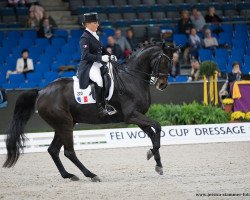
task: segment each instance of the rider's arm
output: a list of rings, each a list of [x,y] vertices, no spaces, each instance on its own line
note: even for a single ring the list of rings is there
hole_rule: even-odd
[[[82,59],[85,60],[93,62],[97,62],[97,61],[101,62],[102,60],[102,56],[100,55],[91,54],[89,51],[89,43],[87,38],[83,37],[82,37],[80,41],[80,46],[82,54]]]

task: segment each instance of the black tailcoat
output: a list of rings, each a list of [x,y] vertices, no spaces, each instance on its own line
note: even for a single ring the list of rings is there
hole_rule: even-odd
[[[110,55],[102,45],[101,42],[96,39],[89,31],[85,30],[83,34],[80,39],[81,56],[81,60],[78,66],[78,76],[80,84],[80,88],[83,89],[87,88],[89,84],[89,72],[94,62],[102,62],[102,55]]]

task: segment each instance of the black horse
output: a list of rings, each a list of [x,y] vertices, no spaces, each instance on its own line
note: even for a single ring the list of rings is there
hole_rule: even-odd
[[[140,48],[134,52],[124,65],[120,66],[113,63],[116,73],[114,73],[115,87],[114,93],[110,103],[117,109],[118,113],[112,116],[100,117],[96,105],[93,104],[81,105],[76,102],[73,91],[73,82],[72,78],[62,78],[56,80],[40,91],[36,89],[24,92],[18,97],[15,107],[13,118],[7,131],[7,138],[6,143],[7,153],[7,159],[2,167],[10,167],[14,166],[18,159],[24,144],[24,128],[33,113],[36,106],[40,116],[56,131],[52,142],[48,149],[48,151],[57,167],[62,177],[74,180],[79,180],[76,176],[67,172],[64,167],[59,157],[59,153],[62,146],[64,146],[64,155],[74,163],[82,172],[87,177],[91,178],[92,181],[100,181],[99,177],[87,169],[77,158],[74,150],[73,133],[73,128],[76,123],[88,123],[92,124],[122,122],[138,125],[151,139],[153,146],[147,153],[147,160],[154,156],[156,163],[155,169],[159,174],[163,174],[162,164],[159,151],[160,145],[160,139],[161,125],[156,121],[150,119],[145,115],[151,103],[149,82],[154,76],[156,88],[163,90],[167,85],[168,67],[172,57],[173,49],[164,45],[151,44]]]

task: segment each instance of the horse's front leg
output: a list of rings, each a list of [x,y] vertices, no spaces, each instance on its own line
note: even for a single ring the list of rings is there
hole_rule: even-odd
[[[153,146],[153,149],[150,149],[147,154],[147,159],[150,159],[153,155],[156,161],[156,168],[155,168],[157,172],[158,173],[162,175],[163,173],[161,160],[159,150],[160,146],[160,142],[161,126],[158,122],[152,120],[138,111],[134,111],[134,112],[126,117],[126,122],[138,125],[150,138],[152,142]]]
[[[148,161],[153,155],[156,162],[155,171],[161,175],[163,175],[163,166],[162,166],[160,154],[159,149],[153,154],[153,149],[150,149],[147,153],[147,157]],[[140,127],[150,138],[152,142],[153,146],[154,145],[155,137],[155,133],[150,126],[146,126],[148,127]]]

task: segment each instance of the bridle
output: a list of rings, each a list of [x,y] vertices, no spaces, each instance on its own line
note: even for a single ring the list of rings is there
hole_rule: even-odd
[[[129,75],[136,78],[137,79],[147,83],[151,85],[155,85],[157,81],[160,77],[164,77],[168,78],[168,74],[162,73],[159,72],[159,67],[161,63],[163,58],[166,58],[168,66],[170,66],[171,60],[163,51],[153,60],[157,60],[155,61],[153,61],[153,68],[152,73],[149,73],[134,69],[132,69],[125,67],[117,62],[112,60],[108,62],[110,62],[113,66],[114,77],[113,75],[114,81],[118,82],[117,83],[119,93],[121,96],[124,92],[124,86],[125,88],[123,81],[120,79],[119,74],[119,70],[124,72]],[[130,72],[134,72],[138,74],[143,74],[147,76],[147,78],[142,78]]]

